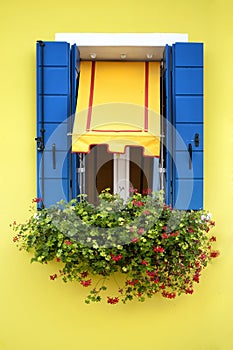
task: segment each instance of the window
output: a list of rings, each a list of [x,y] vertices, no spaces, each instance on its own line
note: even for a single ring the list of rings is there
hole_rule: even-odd
[[[159,164],[153,159],[145,160],[142,154],[141,148],[128,148],[128,158],[123,162],[128,165],[124,169],[128,174],[128,187],[131,184],[140,190],[149,187],[156,189],[160,186],[164,186],[167,203],[179,209],[198,209],[202,207],[203,199],[203,45],[199,43],[177,43],[163,48],[164,55],[160,62],[160,94],[161,114],[165,116],[165,121],[160,124],[162,138]],[[38,196],[43,198],[44,205],[48,206],[63,198],[68,200],[77,195],[82,189],[90,193],[93,203],[96,199],[91,186],[97,183],[97,192],[110,184],[113,188],[121,158],[108,154],[104,145],[93,146],[88,156],[82,156],[71,153],[71,137],[66,135],[72,133],[78,90],[80,60],[77,47],[64,42],[37,42],[37,172]],[[117,183],[121,180],[118,175]]]

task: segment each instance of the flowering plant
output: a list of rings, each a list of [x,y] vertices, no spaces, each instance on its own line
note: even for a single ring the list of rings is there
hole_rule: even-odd
[[[151,194],[148,190],[143,194],[137,193],[134,189],[126,203],[117,195],[110,194],[108,189],[99,194],[99,206],[94,206],[86,201],[83,195],[79,200],[73,200],[68,203],[60,202],[55,206],[38,211],[32,215],[26,223],[22,224],[14,223],[13,228],[16,234],[13,239],[17,244],[19,248],[33,253],[32,262],[47,263],[55,259],[61,266],[57,272],[50,276],[51,281],[61,277],[64,282],[71,281],[76,281],[90,290],[85,300],[86,303],[97,302],[106,297],[106,301],[110,304],[115,304],[120,301],[125,302],[135,299],[142,301],[151,297],[156,293],[161,293],[164,298],[173,298],[183,293],[192,294],[194,290],[194,284],[199,282],[201,273],[211,259],[218,256],[219,252],[213,249],[213,244],[216,240],[216,236],[210,236],[209,231],[214,225],[210,215],[204,211],[183,211],[175,210],[163,203],[163,196],[161,192]],[[116,291],[112,295],[108,295],[107,286],[111,275],[116,283]],[[115,277],[120,278],[120,286]]]

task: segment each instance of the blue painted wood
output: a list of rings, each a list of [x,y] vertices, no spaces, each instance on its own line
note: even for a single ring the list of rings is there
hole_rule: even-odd
[[[165,196],[166,204],[168,205],[172,204],[172,188],[171,184],[172,178],[172,96],[171,71],[172,67],[171,62],[171,46],[166,45],[164,53],[164,66],[165,72],[164,72],[165,96],[165,106],[166,104],[165,111],[166,115],[161,117],[165,119],[164,120],[166,125],[165,128],[165,151],[166,175],[165,192]]]
[[[172,155],[173,159],[172,179],[173,195],[172,202],[174,208],[186,210],[203,208],[203,44],[199,43],[177,43],[172,46],[172,57],[173,61],[172,74],[172,117],[174,129],[173,138],[173,151]],[[189,144],[192,146],[192,162],[190,166],[190,155],[188,151]],[[199,134],[199,144],[195,144],[195,135]]]
[[[176,122],[179,123],[179,122],[183,123],[187,122],[188,124],[189,122],[196,123],[203,123],[203,95],[195,95],[189,96],[185,95],[185,96],[180,95],[175,97],[176,113]]]
[[[72,132],[75,115],[77,99],[78,87],[79,76],[80,58],[80,54],[77,46],[75,44],[71,46],[71,111],[72,115],[71,120],[71,132]],[[76,153],[71,155],[71,174],[72,192],[71,194],[72,198],[76,198],[80,191],[79,192],[78,175],[77,171],[78,165],[78,156]]]
[[[195,68],[191,67],[193,68],[175,68],[174,73],[174,82],[175,86],[174,87],[176,96],[177,95],[187,95],[198,94],[202,95],[203,93],[203,68]]]
[[[177,43],[173,45],[174,57],[174,63],[176,67],[203,67],[203,44],[201,43]]]
[[[68,121],[71,113],[70,98],[71,81],[70,78],[70,45],[63,42],[44,42],[44,47],[37,42],[37,137],[41,135],[41,130],[44,130],[44,151],[37,149],[37,180],[38,196],[43,198],[43,203],[46,207],[62,199],[68,201],[70,198],[70,142],[67,134],[70,130],[70,125]]]
[[[185,124],[181,123],[177,123],[176,126],[176,132],[175,144],[176,150],[184,150],[186,151],[188,147],[188,144],[191,143],[194,152],[197,151],[203,151],[203,126],[200,122],[200,124],[195,124],[187,123]],[[195,135],[198,134],[200,142],[198,147],[195,144]]]
[[[60,179],[62,178],[55,179],[51,178],[47,178],[45,179],[44,180],[44,185],[46,190],[44,196],[44,202],[47,208],[48,207],[52,205],[53,205],[62,199],[67,199],[67,194],[69,191],[69,180],[67,179]],[[39,179],[39,188],[41,188],[41,179]]]
[[[69,59],[70,51],[70,46],[68,43],[64,42],[43,42],[45,43],[44,52],[44,66],[69,66],[70,62],[70,57]],[[37,66],[41,66],[42,62],[41,61],[41,57],[39,49],[38,48],[37,55]],[[38,44],[37,47],[39,46]]]
[[[70,77],[69,66],[65,66],[67,67],[44,67],[44,94],[47,95],[68,95],[70,91]],[[41,94],[41,67],[39,67],[38,84],[38,93]]]
[[[68,115],[69,111],[69,105],[70,101],[69,96],[65,95],[64,96],[56,95],[46,95],[42,98],[44,98],[44,119],[45,123],[54,123],[54,121],[59,122],[63,122],[64,120],[64,116]],[[41,101],[42,97],[43,96],[39,95],[38,100],[38,120],[41,121]]]
[[[48,179],[56,178],[57,179],[69,179],[69,174],[68,161],[67,152],[65,151],[56,151],[55,159],[53,159],[54,156],[52,150],[50,151],[45,151],[44,154],[45,163],[46,165],[44,173],[44,177]],[[40,179],[41,177],[41,172],[40,174]]]
[[[175,201],[175,206],[177,209],[184,210],[190,209],[194,210],[198,210],[203,208],[203,180],[201,179],[180,179],[175,181],[175,186],[174,186],[176,202]]]
[[[56,149],[59,150],[67,151],[70,147],[69,143],[69,139],[67,136],[68,131],[69,131],[67,122],[62,122],[64,123],[45,123],[45,131],[46,129],[45,136],[45,150],[51,150],[53,144],[56,144]]]
[[[176,179],[202,179],[203,177],[203,153],[201,152],[193,152],[192,159],[192,165],[190,168],[189,163],[189,155],[187,151],[179,151],[181,152],[176,152],[175,157],[175,159]]]

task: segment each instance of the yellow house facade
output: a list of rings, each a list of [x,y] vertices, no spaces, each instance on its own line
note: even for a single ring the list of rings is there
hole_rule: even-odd
[[[0,203],[0,350],[64,350],[120,349],[127,350],[155,349],[174,350],[233,350],[233,272],[232,250],[233,246],[233,227],[232,222],[233,200],[233,72],[232,67],[233,3],[229,0],[166,1],[162,2],[147,0],[140,2],[129,0],[107,1],[76,1],[57,2],[50,0],[37,2],[10,0],[1,5],[1,73],[0,78],[1,100],[0,107],[1,113],[0,144],[1,148]],[[36,145],[34,139],[36,135],[36,96],[35,44],[38,39],[53,41],[57,32],[126,33],[187,33],[191,42],[204,42],[205,121],[204,192],[204,207],[213,214],[216,224],[214,231],[217,237],[216,247],[222,253],[204,272],[192,296],[186,295],[173,300],[162,299],[159,295],[143,303],[120,304],[112,306],[106,304],[86,305],[83,301],[86,291],[77,284],[64,284],[60,280],[51,282],[48,276],[54,272],[54,265],[29,264],[30,256],[17,250],[12,241],[13,235],[9,223],[25,221],[29,214],[28,209],[32,200],[36,195]]]

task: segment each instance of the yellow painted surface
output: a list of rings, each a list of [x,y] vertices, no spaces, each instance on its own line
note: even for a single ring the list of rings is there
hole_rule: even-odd
[[[134,350],[233,350],[233,344],[233,226],[232,222],[233,204],[233,124],[232,120],[233,102],[233,71],[232,67],[233,53],[232,37],[233,33],[233,0],[170,0],[164,1],[150,0],[138,1],[132,0],[68,1],[43,0],[37,1],[21,0],[9,0],[1,3],[0,107],[1,117],[0,140],[1,159],[0,190],[0,350],[7,350]],[[27,218],[29,205],[35,193],[35,40],[54,40],[55,32],[180,32],[189,34],[189,40],[204,42],[205,50],[205,207],[213,213],[217,223],[215,231],[218,238],[217,245],[222,254],[204,273],[194,295],[181,297],[173,301],[156,297],[143,304],[134,303],[126,305],[86,305],[82,302],[86,291],[77,285],[66,285],[59,281],[51,282],[48,276],[56,270],[56,266],[29,265],[29,254],[18,252],[12,241],[12,235],[8,224],[14,220],[21,221]]]

